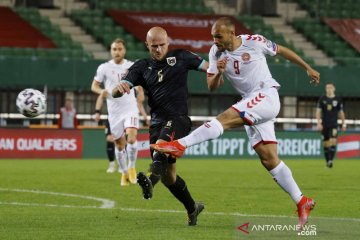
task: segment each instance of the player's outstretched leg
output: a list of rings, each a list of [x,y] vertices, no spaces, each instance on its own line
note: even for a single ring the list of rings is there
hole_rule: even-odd
[[[297,205],[297,211],[299,219],[299,225],[302,230],[304,226],[308,221],[309,215],[310,215],[310,211],[314,208],[316,203],[315,202],[314,200],[305,196],[303,196],[300,201]]]
[[[146,175],[144,172],[139,172],[137,175],[137,181],[142,190],[143,195],[144,199],[151,199],[152,197],[153,188],[152,184],[150,180]]]
[[[186,147],[182,145],[177,141],[172,141],[170,142],[163,142],[156,144],[152,144],[151,143],[150,148],[159,152],[167,153],[173,156],[178,158],[182,157],[186,149]]]

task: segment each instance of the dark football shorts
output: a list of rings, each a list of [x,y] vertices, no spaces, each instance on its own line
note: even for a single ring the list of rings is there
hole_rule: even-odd
[[[331,138],[337,138],[338,132],[338,131],[336,127],[334,128],[335,127],[332,127],[328,128],[323,128],[322,133],[324,142],[325,141],[326,141],[330,139]]]
[[[159,139],[166,141],[170,141],[178,139],[187,136],[191,130],[192,125],[191,120],[188,116],[179,116],[175,117],[170,117],[165,120],[157,120],[159,119],[152,120],[151,125],[149,130],[150,134],[150,144],[154,144]],[[168,157],[168,163],[175,163],[176,159],[172,157]],[[153,150],[151,150],[151,157],[153,154]]]
[[[105,126],[105,134],[106,136],[111,135],[111,132],[109,123],[106,119]]]

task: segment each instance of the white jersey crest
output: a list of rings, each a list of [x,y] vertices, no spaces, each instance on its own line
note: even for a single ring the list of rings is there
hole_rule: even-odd
[[[211,48],[209,54],[209,67],[207,71],[210,74],[214,74],[218,73],[217,64],[217,60],[225,58],[228,60],[224,74],[225,76],[240,95],[244,97],[251,93],[266,88],[273,87],[280,87],[279,83],[274,79],[273,79],[267,64],[265,55],[267,54],[273,56],[277,54],[277,45],[260,35],[241,35],[237,37],[242,38],[242,43],[240,47],[231,52],[226,50],[223,52],[218,52],[218,48],[214,44]]]
[[[132,66],[133,62],[126,60],[125,58],[121,64],[117,64],[112,60],[102,64],[98,68],[96,74],[94,78],[97,81],[104,84],[104,88],[108,91],[107,104],[109,116],[110,118],[114,115],[131,113],[133,112],[138,113],[137,103],[134,90],[135,89],[131,89],[130,94],[126,94],[119,98],[113,98],[111,95],[112,90],[117,86],[122,77],[127,73],[128,69]]]

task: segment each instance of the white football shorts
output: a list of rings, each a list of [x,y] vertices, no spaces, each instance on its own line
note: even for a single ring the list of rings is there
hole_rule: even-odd
[[[245,129],[249,139],[251,145],[255,148],[257,144],[261,143],[277,143],[277,140],[275,134],[274,124],[275,118],[278,114],[280,110],[280,102],[278,93],[277,88],[273,87],[271,88],[265,89],[252,93],[231,107],[239,113],[241,118],[246,122]]]
[[[111,132],[114,137],[115,140],[119,139],[124,133],[127,128],[134,128],[138,129],[139,127],[139,116],[137,113],[134,113],[130,114],[126,114],[126,116],[122,117],[118,116],[114,117],[115,116],[109,116],[109,121]]]

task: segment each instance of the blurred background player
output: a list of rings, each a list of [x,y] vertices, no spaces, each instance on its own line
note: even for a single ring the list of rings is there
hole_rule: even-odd
[[[121,39],[116,39],[112,42],[110,51],[113,58],[109,61],[100,65],[97,70],[96,74],[92,83],[91,90],[95,93],[99,94],[101,98],[106,99],[107,102],[108,116],[111,132],[114,138],[115,146],[115,156],[119,164],[118,169],[122,173],[120,185],[125,186],[129,185],[129,181],[134,184],[137,183],[135,166],[137,155],[137,143],[136,139],[139,126],[139,113],[138,104],[133,90],[123,98],[115,99],[109,94],[117,85],[122,76],[126,74],[129,67],[134,63],[124,58],[126,53],[125,42]],[[96,111],[100,111],[100,109],[96,109]],[[127,163],[127,159],[129,159],[128,165]]]
[[[106,151],[109,162],[109,165],[107,170],[105,171],[108,173],[112,173],[116,171],[116,164],[114,160],[115,158],[115,149],[114,138],[112,134],[111,133],[110,125],[108,119],[106,119],[105,124],[106,147]],[[137,87],[136,89],[135,87],[135,92],[137,103],[138,104],[139,112],[142,116],[144,120],[144,126],[149,126],[149,119],[147,119],[147,115],[144,106],[144,102],[145,98],[142,87]],[[96,102],[95,109],[96,107],[95,114],[95,121],[99,123],[100,125],[101,117],[101,111],[103,104],[103,102],[104,98],[100,95],[99,95]],[[127,168],[130,168],[129,164]],[[130,160],[129,163],[131,162]]]
[[[58,120],[58,127],[61,129],[76,129],[78,125],[78,122],[76,114],[76,110],[74,107],[74,97],[69,94],[67,94],[65,99],[65,103],[64,107],[61,107],[59,114],[60,116]]]
[[[112,136],[110,127],[109,122],[107,119],[105,122],[105,130],[104,130],[106,141],[106,151],[109,163],[109,165],[106,171],[108,173],[114,173],[116,170],[115,155],[115,150],[114,137]],[[97,110],[95,115],[95,119],[99,124],[100,122],[100,111]],[[102,102],[103,101],[102,97],[99,95],[98,100],[99,98]]]
[[[335,85],[332,83],[327,83],[325,87],[326,94],[320,97],[317,105],[316,114],[317,124],[317,128],[321,133],[323,137],[323,143],[324,153],[326,161],[326,167],[333,168],[333,162],[336,151],[337,140],[338,130],[338,117],[340,117],[342,125],[341,130],[346,132],[345,114],[343,110],[343,106],[342,99],[335,95]]]

